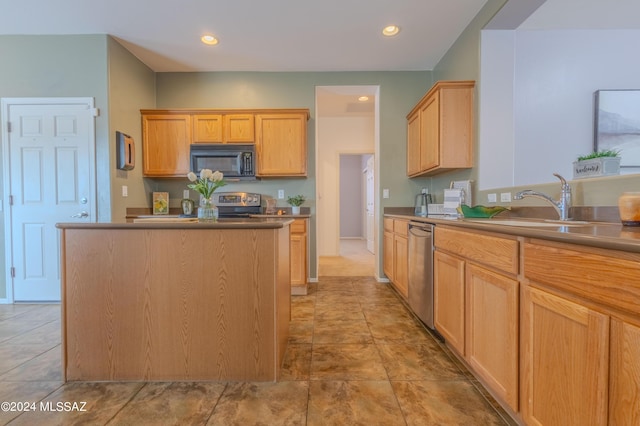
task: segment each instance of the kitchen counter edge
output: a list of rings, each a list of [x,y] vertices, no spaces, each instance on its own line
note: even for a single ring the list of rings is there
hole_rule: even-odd
[[[490,223],[490,218],[486,222],[468,221],[463,218],[425,217],[397,214],[384,214],[385,218],[395,218],[438,225],[445,225],[517,236],[541,239],[600,248],[640,253],[640,227],[628,227],[615,223],[603,222],[584,227],[580,226],[560,226],[547,228],[503,225]]]

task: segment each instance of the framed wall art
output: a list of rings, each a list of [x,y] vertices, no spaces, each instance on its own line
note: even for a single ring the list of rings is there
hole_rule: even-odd
[[[640,89],[636,90],[599,90],[595,92],[594,151],[611,150],[619,150],[621,159],[620,167],[640,167]]]

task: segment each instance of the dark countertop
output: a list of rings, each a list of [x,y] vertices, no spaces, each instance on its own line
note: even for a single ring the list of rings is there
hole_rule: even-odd
[[[272,229],[285,227],[294,222],[291,218],[240,218],[220,219],[216,222],[208,222],[204,223],[198,222],[156,222],[118,223],[57,223],[56,227],[62,229]]]
[[[515,226],[491,223],[493,219],[465,219],[442,216],[436,217],[421,217],[403,214],[387,214],[383,216],[428,223],[436,225],[448,225],[471,229],[495,232],[511,235],[555,241],[601,248],[640,253],[640,227],[634,227],[624,226],[620,223],[600,222],[592,222],[584,226],[564,226],[560,223],[556,226]],[[496,217],[495,220],[515,220],[520,221],[525,219],[518,217]]]

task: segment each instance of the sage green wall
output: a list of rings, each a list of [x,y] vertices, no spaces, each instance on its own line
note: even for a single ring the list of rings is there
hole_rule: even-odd
[[[435,67],[433,71],[434,81],[447,80],[476,80],[474,103],[474,133],[473,137],[474,143],[474,165],[473,169],[452,172],[434,177],[430,183],[431,192],[435,193],[438,202],[443,202],[443,190],[449,187],[451,180],[472,180],[477,181],[477,172],[479,144],[478,131],[479,103],[478,90],[480,83],[480,43],[481,31],[508,0],[489,0]],[[474,184],[474,204],[479,204],[477,191]]]
[[[110,150],[108,154],[110,160],[111,186],[111,221],[116,222],[124,222],[127,207],[138,207],[151,206],[149,195],[152,191],[142,177],[142,142],[140,109],[150,109],[155,108],[156,99],[155,94],[156,74],[110,36],[108,42],[108,70],[110,131],[109,132]],[[135,165],[133,170],[125,171],[116,168],[116,160],[115,139],[116,130],[122,132],[134,138]],[[122,197],[122,186],[128,187],[128,197]]]
[[[107,47],[107,35],[85,35],[83,36],[0,36],[0,98],[15,97],[94,97],[96,106],[102,114],[96,118],[96,147],[99,165],[108,151],[108,136]],[[107,168],[98,166],[97,174],[99,217],[109,219],[110,205],[110,178]],[[5,262],[0,262],[0,298],[6,297],[6,273]],[[0,258],[5,259],[5,245],[0,245]],[[2,200],[6,199],[9,194],[4,194],[3,183],[0,187]],[[5,240],[4,227],[0,227],[3,242]],[[0,217],[3,222],[6,210],[2,210]],[[0,175],[0,181],[4,176],[4,169]],[[5,167],[2,160],[0,167]]]
[[[383,199],[380,191],[378,195],[380,215],[384,206],[404,206],[413,205],[413,197],[422,183],[411,181],[406,176],[406,115],[434,82],[429,71],[414,72],[307,72],[285,73],[259,72],[175,73],[157,73],[157,108],[309,108],[311,117],[308,126],[308,179],[266,179],[253,183],[236,183],[228,185],[225,190],[249,190],[276,197],[278,189],[284,189],[286,194],[306,194],[310,200],[304,203],[315,213],[315,147],[315,86],[352,85],[380,85],[380,149],[378,153],[381,166],[379,171],[380,187],[390,189],[390,199]],[[152,185],[154,190],[169,191],[171,206],[175,206],[186,186],[186,181],[164,181],[156,179]],[[311,225],[310,246],[310,277],[317,277],[316,253],[315,220],[313,216]],[[377,232],[382,235],[381,224]],[[379,242],[378,255],[382,252]],[[279,206],[287,205],[280,200]]]

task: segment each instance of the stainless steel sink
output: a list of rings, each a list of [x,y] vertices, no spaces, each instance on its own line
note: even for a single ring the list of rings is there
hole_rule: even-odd
[[[524,227],[551,227],[568,226],[572,227],[585,226],[591,226],[595,223],[584,221],[566,221],[554,220],[532,219],[527,219],[517,218],[511,219],[501,218],[499,219],[465,219],[465,221],[477,223],[483,223],[497,225],[515,226]]]

